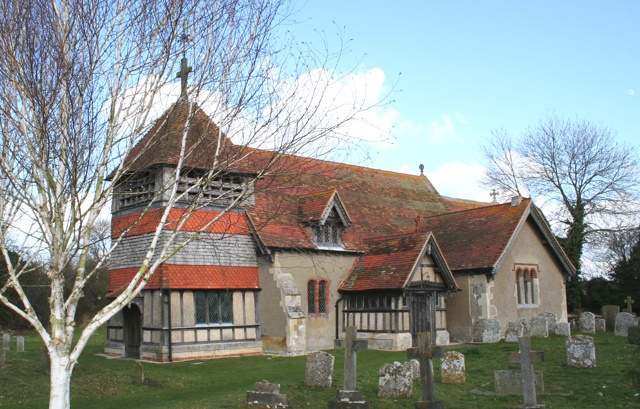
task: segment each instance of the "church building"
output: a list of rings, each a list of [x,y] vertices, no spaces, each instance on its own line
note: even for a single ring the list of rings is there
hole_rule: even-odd
[[[125,309],[109,320],[105,353],[163,362],[266,353],[292,355],[333,348],[347,325],[355,325],[371,349],[402,350],[411,347],[418,332],[430,332],[440,345],[456,340],[472,341],[474,325],[486,319],[499,319],[503,334],[507,322],[520,318],[530,318],[544,312],[556,313],[559,323],[567,320],[565,282],[575,271],[539,209],[529,199],[516,197],[509,203],[483,203],[442,197],[424,174],[417,176],[237,146],[232,143],[197,105],[180,100],[164,113],[125,159],[127,172],[111,182],[117,184],[112,206],[112,240],[121,240],[110,260],[109,298],[117,296],[139,269],[164,212],[169,209],[168,221],[159,232],[158,248],[164,246],[176,255],[160,265],[147,285]],[[166,187],[176,185],[179,199],[172,203]],[[179,162],[182,136],[187,135],[184,162]],[[176,167],[181,165],[181,175],[176,184],[173,178]]]

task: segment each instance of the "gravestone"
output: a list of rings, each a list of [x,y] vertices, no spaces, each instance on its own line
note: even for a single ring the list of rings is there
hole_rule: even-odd
[[[620,307],[616,305],[606,305],[602,307],[601,312],[606,322],[606,327],[608,331],[613,331],[615,324],[615,320],[616,316],[620,311]]]
[[[313,387],[330,388],[332,383],[332,377],[335,359],[336,358],[332,355],[323,351],[308,353],[305,374],[305,385],[309,387]]]
[[[580,368],[596,368],[596,355],[594,339],[589,336],[578,335],[573,337],[569,337],[565,340],[565,344],[567,355],[567,364],[569,367]]]
[[[142,363],[139,361],[135,361],[135,359],[132,363],[131,370],[131,381],[136,384],[143,385],[145,381],[144,369]]]
[[[25,351],[24,344],[24,337],[22,336],[17,336],[16,338],[17,348],[17,352],[23,352]]]
[[[595,315],[590,312],[584,312],[580,314],[579,321],[579,331],[584,333],[591,334],[596,334],[595,323]]]
[[[409,362],[411,370],[411,374],[412,380],[419,380],[420,378],[420,365],[419,361],[415,359],[411,359]]]
[[[557,323],[554,327],[554,333],[556,336],[560,336],[567,337],[571,336],[571,327],[569,323]]]
[[[486,343],[495,343],[499,342],[500,338],[500,325],[499,320],[495,319],[480,319],[475,322],[474,326],[473,337],[473,342]]]
[[[546,312],[539,314],[539,317],[542,317],[546,319],[548,324],[548,330],[550,334],[554,334],[555,325],[557,322],[557,315],[553,313],[549,312]]]
[[[441,360],[441,379],[443,384],[464,384],[466,381],[465,356],[461,353],[456,351],[447,351]]]
[[[495,395],[523,395],[522,374],[520,369],[516,370],[495,370],[494,375]],[[544,393],[544,384],[543,371],[539,370],[534,370],[535,385],[536,395],[540,395]]]
[[[546,317],[536,317],[531,320],[531,337],[548,338],[549,332],[548,321]]]
[[[345,352],[344,367],[344,386],[343,390],[338,390],[336,400],[330,400],[328,404],[328,409],[369,408],[369,403],[363,400],[362,392],[357,391],[356,386],[357,351],[368,349],[368,344],[366,340],[357,340],[357,331],[355,326],[347,326],[345,329],[345,340],[336,340],[336,348],[344,348]]]
[[[411,367],[409,362],[401,363],[395,362],[392,364],[385,364],[381,366],[379,373],[378,396],[386,398],[397,397],[411,397],[413,390],[413,380],[411,376]]]
[[[3,336],[3,349],[8,350],[10,349],[10,339],[11,337],[9,333],[4,333]]]
[[[604,318],[600,317],[596,317],[595,322],[595,328],[596,332],[606,332],[606,321]]]
[[[524,318],[520,318],[516,320],[516,322],[522,324],[523,328],[522,336],[531,336],[531,323],[529,319]]]
[[[632,313],[633,313],[632,308],[632,304],[636,303],[635,302],[631,297],[632,296],[627,296],[625,300],[625,302],[627,305],[625,312]]]
[[[508,322],[506,327],[505,334],[505,342],[518,342],[518,339],[523,336],[523,332],[524,328],[522,322],[515,321],[517,322]]]
[[[615,324],[614,336],[628,336],[628,327],[636,324],[636,318],[633,314],[626,312],[622,312],[616,315]]]
[[[535,376],[533,366],[533,362],[543,362],[545,359],[545,353],[542,351],[531,351],[531,338],[526,336],[519,339],[519,353],[511,353],[508,357],[508,363],[520,363],[521,367],[522,388],[524,404],[519,406],[521,408],[545,408],[545,404],[538,404],[536,399]]]
[[[640,325],[634,325],[628,327],[628,336],[627,336],[629,345],[630,344],[640,344]]]
[[[280,394],[280,385],[268,382],[269,381],[264,381],[260,382],[256,382],[254,386],[254,391],[246,391],[246,403],[248,407],[259,407],[259,408],[275,406],[283,407],[287,407],[285,394]]]
[[[430,333],[418,333],[419,346],[416,348],[407,349],[407,355],[409,359],[417,359],[420,363],[421,401],[415,403],[415,409],[444,409],[444,405],[442,401],[437,401],[435,394],[435,384],[432,357],[443,357],[443,348],[434,345]]]

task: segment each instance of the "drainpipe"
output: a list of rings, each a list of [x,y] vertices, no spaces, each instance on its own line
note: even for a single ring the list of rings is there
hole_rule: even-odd
[[[172,359],[172,326],[171,299],[171,289],[169,289],[168,292],[168,331],[169,335],[168,339],[169,357],[169,362],[173,362]]]
[[[339,299],[336,301],[335,308],[336,312],[335,331],[335,337],[336,341],[339,340],[339,303],[345,298],[341,295]]]

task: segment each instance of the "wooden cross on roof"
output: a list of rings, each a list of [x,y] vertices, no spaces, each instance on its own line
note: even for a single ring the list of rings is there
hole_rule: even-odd
[[[625,300],[626,304],[627,302],[627,307],[626,312],[631,313],[632,313],[632,304],[636,303],[635,302],[632,298],[631,296],[627,296]]]
[[[422,393],[422,401],[415,403],[415,408],[444,409],[444,405],[442,401],[437,401],[435,394],[435,387],[432,357],[443,357],[443,348],[434,345],[431,338],[431,334],[427,332],[418,333],[419,344],[417,348],[413,348],[407,349],[407,355],[408,359],[417,359],[420,363],[420,377]]]
[[[545,353],[542,351],[531,351],[531,338],[527,336],[519,338],[519,347],[520,351],[517,353],[511,353],[508,357],[508,363],[520,363],[521,367],[521,371],[523,391],[524,404],[518,407],[523,408],[530,408],[532,409],[545,408],[545,404],[537,404],[536,400],[535,381],[535,375],[533,367],[534,362],[545,362]]]
[[[357,331],[355,326],[347,326],[345,330],[346,336],[346,340],[336,340],[336,348],[344,348],[345,352],[344,369],[344,390],[351,391],[356,391],[356,379],[357,357],[357,350],[368,350],[368,340],[357,340]]]
[[[181,78],[181,91],[180,100],[187,102],[187,97],[188,75],[193,71],[192,67],[188,66],[188,62],[185,56],[181,60],[181,69],[177,74],[177,78]]]

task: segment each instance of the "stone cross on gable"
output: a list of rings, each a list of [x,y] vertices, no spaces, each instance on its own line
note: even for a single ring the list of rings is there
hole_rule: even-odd
[[[497,203],[497,198],[498,194],[496,190],[494,188],[490,194],[493,198],[493,203]]]
[[[181,60],[181,66],[180,70],[177,74],[177,78],[181,78],[181,92],[180,99],[183,101],[187,101],[187,97],[188,75],[193,71],[192,67],[188,66],[188,61],[184,56]]]
[[[357,331],[355,326],[347,326],[345,330],[346,336],[345,340],[336,341],[336,348],[345,348],[344,373],[344,390],[351,391],[356,391],[356,378],[357,356],[357,350],[368,350],[368,344],[367,340],[357,340]]]
[[[544,404],[537,404],[535,386],[535,376],[533,366],[534,362],[545,362],[545,353],[542,351],[531,351],[531,338],[527,336],[519,338],[519,353],[511,353],[508,357],[508,363],[521,363],[521,371],[523,391],[524,404],[518,407],[530,409],[546,408]]]
[[[631,297],[632,296],[627,296],[627,297],[625,300],[626,304],[627,302],[627,307],[626,312],[631,313],[632,313],[632,304],[636,303],[635,302]]]
[[[417,359],[420,363],[420,375],[422,394],[422,401],[415,403],[415,409],[444,409],[444,405],[442,401],[437,401],[435,395],[435,387],[432,357],[443,357],[443,348],[433,345],[430,333],[418,333],[419,347],[407,349],[407,353],[408,359]]]

